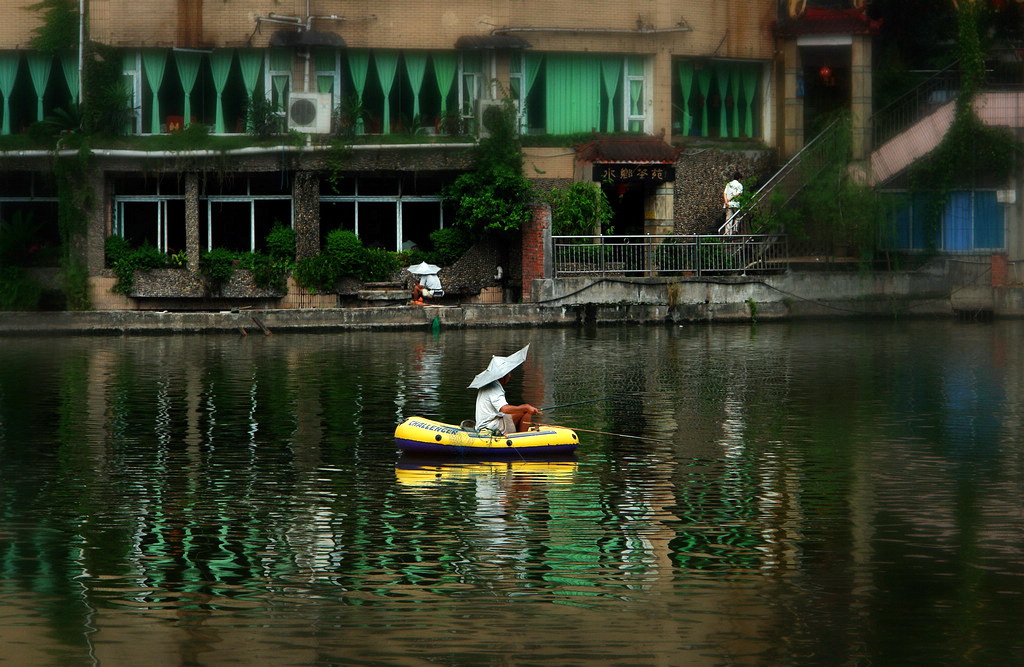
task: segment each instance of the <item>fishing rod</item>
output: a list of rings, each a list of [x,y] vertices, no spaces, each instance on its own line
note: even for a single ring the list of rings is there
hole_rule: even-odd
[[[560,408],[591,403],[607,400],[611,397],[603,397],[600,398],[588,400],[569,403],[546,407],[539,409],[542,411],[548,411]]]
[[[641,436],[636,436],[618,433],[569,426],[547,423],[547,425],[554,426],[560,426],[571,429],[575,431],[579,431],[598,434],[608,435],[618,437],[665,443],[670,443],[674,442],[671,440]]]

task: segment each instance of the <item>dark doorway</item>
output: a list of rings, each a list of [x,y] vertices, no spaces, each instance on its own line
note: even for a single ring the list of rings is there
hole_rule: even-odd
[[[837,112],[851,108],[851,75],[850,66],[851,54],[849,46],[824,46],[822,47],[801,47],[801,56],[803,67],[803,98],[805,137],[808,141],[819,134],[835,116]]]
[[[616,182],[609,184],[603,184],[602,187],[613,210],[613,218],[611,224],[611,228],[616,235],[644,235],[644,207],[646,195],[646,186],[642,183]]]

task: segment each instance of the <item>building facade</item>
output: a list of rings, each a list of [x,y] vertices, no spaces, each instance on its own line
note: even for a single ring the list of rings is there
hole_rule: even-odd
[[[41,246],[59,242],[58,193],[51,172],[54,151],[16,143],[38,123],[72,107],[83,94],[93,61],[116,62],[129,111],[116,121],[127,140],[92,147],[87,182],[93,205],[79,237],[89,276],[104,276],[104,240],[113,235],[186,257],[193,270],[201,253],[211,249],[260,250],[275,223],[295,228],[299,255],[316,253],[331,229],[351,229],[369,246],[395,251],[426,244],[432,231],[450,223],[441,188],[472,166],[467,151],[485,129],[480,121],[487,108],[511,97],[524,141],[526,177],[546,181],[595,180],[609,193],[622,233],[671,233],[684,229],[674,166],[690,150],[777,151],[783,158],[799,149],[807,120],[789,110],[802,102],[796,91],[797,33],[777,34],[777,27],[803,8],[775,0],[721,0],[571,3],[564,0],[505,2],[464,1],[442,6],[406,1],[386,3],[331,0],[83,0],[80,34],[103,51],[78,48],[77,42],[52,52],[34,47],[51,28],[33,0],[19,0],[0,27],[0,94],[2,98],[0,222],[17,215],[34,219]],[[265,109],[275,140],[216,150],[196,150],[152,142],[199,125],[215,136],[249,137],[260,118],[246,112],[256,103]],[[852,39],[854,75],[863,66],[864,38]],[[341,160],[327,142],[341,136],[349,146]],[[855,108],[870,91],[862,78],[855,88]],[[713,182],[736,167],[727,157]]]

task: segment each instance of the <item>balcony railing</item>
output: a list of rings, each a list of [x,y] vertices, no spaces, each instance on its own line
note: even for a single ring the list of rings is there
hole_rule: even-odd
[[[788,267],[787,237],[783,235],[639,235],[633,236],[552,236],[554,277],[591,276],[631,276],[635,277],[668,276],[742,275],[749,273],[784,272]]]

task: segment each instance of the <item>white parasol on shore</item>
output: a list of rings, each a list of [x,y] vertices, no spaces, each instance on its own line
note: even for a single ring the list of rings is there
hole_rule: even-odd
[[[492,356],[487,368],[476,376],[467,388],[473,389],[477,389],[502,378],[520,365],[526,360],[529,347],[529,343],[527,345],[510,356]]]
[[[440,271],[440,267],[423,261],[419,264],[407,267],[407,271],[415,275],[427,275],[436,274]]]

